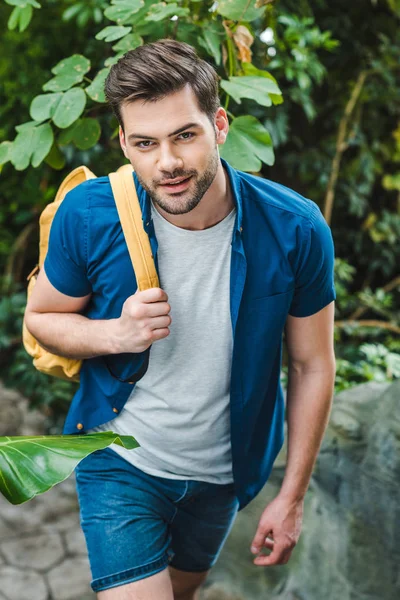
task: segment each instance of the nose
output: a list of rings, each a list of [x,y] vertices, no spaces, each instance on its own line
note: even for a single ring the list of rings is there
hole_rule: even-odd
[[[162,172],[172,174],[178,169],[183,169],[183,163],[182,159],[178,156],[177,151],[172,148],[168,145],[160,146],[158,161],[158,169]]]

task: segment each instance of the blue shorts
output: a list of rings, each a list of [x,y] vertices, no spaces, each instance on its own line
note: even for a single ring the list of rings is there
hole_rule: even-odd
[[[174,480],[146,474],[132,465],[110,448],[94,452],[80,462],[76,469],[76,481],[80,512],[80,521],[86,540],[92,576],[91,588],[96,592],[135,581],[152,575],[164,569],[169,565],[184,571],[199,572],[207,571],[215,563],[234,521],[238,508],[238,502],[234,490],[234,484],[215,484],[192,480]]]

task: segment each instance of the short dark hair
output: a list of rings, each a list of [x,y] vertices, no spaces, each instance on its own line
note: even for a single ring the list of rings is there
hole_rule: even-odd
[[[212,66],[198,56],[195,49],[189,44],[169,39],[163,39],[146,44],[128,52],[117,61],[111,68],[105,82],[105,96],[122,128],[123,124],[120,109],[123,102],[132,102],[136,100],[150,101],[157,101],[172,93],[179,91],[189,84],[196,96],[200,110],[206,114],[212,123],[220,103],[218,92],[218,75]]]

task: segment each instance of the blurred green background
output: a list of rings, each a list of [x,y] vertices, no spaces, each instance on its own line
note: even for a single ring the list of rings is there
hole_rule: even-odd
[[[122,53],[143,43],[169,36],[192,44],[216,69],[221,79],[221,104],[227,108],[231,123],[230,141],[222,152],[233,166],[282,183],[317,202],[332,230],[336,252],[335,277],[337,294],[335,324],[337,367],[336,392],[366,381],[390,381],[400,376],[400,0],[359,0],[355,2],[315,0],[262,0],[254,3],[244,0],[153,2],[146,0],[90,0],[75,3],[67,0],[0,0],[0,290],[0,378],[8,386],[17,388],[48,416],[48,433],[59,433],[74,389],[73,384],[49,378],[35,371],[21,344],[22,317],[26,298],[26,277],[36,264],[38,253],[38,218],[45,205],[52,201],[63,178],[74,168],[82,163],[101,176],[124,163],[118,142],[116,121],[103,100],[100,86],[109,67]],[[68,123],[56,109],[59,102],[71,103],[72,121]],[[285,357],[282,378],[285,383],[287,366]],[[76,54],[72,61],[61,62]]]

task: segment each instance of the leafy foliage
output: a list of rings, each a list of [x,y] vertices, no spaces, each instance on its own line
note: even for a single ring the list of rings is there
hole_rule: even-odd
[[[399,7],[396,1],[356,3],[301,0],[251,1],[246,0],[194,1],[111,0],[63,1],[9,0],[0,4],[0,22],[9,27],[1,38],[0,73],[4,85],[0,100],[0,186],[3,202],[0,212],[0,262],[5,300],[0,305],[0,357],[0,374],[11,385],[17,385],[38,404],[41,400],[58,428],[72,390],[33,371],[15,342],[20,334],[19,324],[25,277],[34,265],[37,250],[37,218],[46,203],[52,200],[61,178],[79,164],[87,164],[95,173],[106,174],[122,161],[117,136],[117,123],[106,106],[103,87],[109,69],[127,50],[166,36],[194,44],[200,55],[216,67],[220,80],[221,101],[230,118],[230,132],[221,153],[234,167],[254,172],[289,186],[319,204],[332,228],[336,252],[336,322],[335,335],[338,373],[337,390],[371,379],[398,377],[399,334],[400,194],[400,106],[400,49]],[[57,40],[52,34],[57,23]]]

